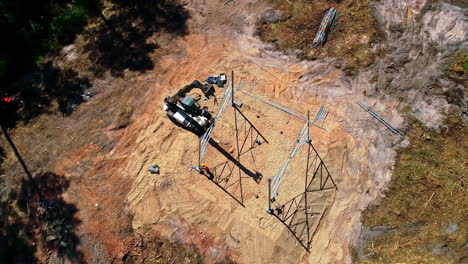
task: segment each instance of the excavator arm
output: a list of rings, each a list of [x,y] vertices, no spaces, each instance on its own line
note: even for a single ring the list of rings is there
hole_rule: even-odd
[[[202,91],[206,98],[210,98],[210,97],[214,96],[214,91],[213,85],[209,84],[204,85],[197,80],[195,80],[190,84],[185,86],[172,96],[167,97],[165,100],[167,103],[176,104],[179,100],[183,98],[195,88],[199,88]]]

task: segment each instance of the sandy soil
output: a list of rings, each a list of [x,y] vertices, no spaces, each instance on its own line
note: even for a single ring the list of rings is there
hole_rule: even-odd
[[[164,72],[147,94],[148,101],[141,104],[141,112],[127,129],[137,136],[126,159],[128,163],[121,167],[120,173],[132,179],[133,183],[128,196],[129,208],[134,214],[133,228],[137,230],[149,227],[175,240],[187,243],[198,241],[190,233],[190,228],[196,227],[199,235],[214,240],[202,248],[208,260],[217,261],[228,255],[241,263],[351,262],[349,246],[360,233],[360,212],[372,201],[376,199],[390,178],[395,153],[391,147],[401,140],[386,130],[356,105],[355,101],[362,100],[399,128],[404,122],[395,109],[399,105],[393,101],[380,102],[363,98],[363,92],[367,89],[365,80],[350,82],[334,64],[333,60],[303,62],[266,50],[264,45],[251,36],[254,20],[264,7],[252,2],[235,3],[227,8],[220,8],[218,1],[203,1],[203,3],[190,3],[187,7],[193,14],[193,33],[173,43],[183,50],[180,54],[167,56],[160,62],[158,71]],[[242,206],[220,188],[203,176],[187,170],[197,162],[198,141],[196,136],[177,127],[167,119],[162,109],[164,97],[172,93],[185,84],[208,75],[231,70],[235,71],[236,80],[244,80],[247,91],[250,79],[258,79],[251,93],[266,99],[284,104],[304,112],[310,110],[313,117],[322,103],[331,111],[325,123],[326,131],[311,127],[312,142],[324,160],[338,186],[338,191],[327,191],[312,197],[314,209],[320,215],[312,221],[314,234],[310,255],[277,219],[265,212],[267,205],[267,178],[274,175],[289,154],[301,125],[301,121],[239,93],[235,97],[244,103],[242,111],[270,142],[253,149],[252,154],[240,157],[242,165],[252,171],[261,173],[264,177],[258,183],[242,172]],[[279,200],[285,202],[299,194],[305,180],[304,149],[291,165],[280,190]],[[231,108],[223,116],[215,130],[213,138],[225,150],[235,157],[234,113]],[[204,161],[213,168],[229,160],[210,145]],[[240,201],[240,187],[234,183],[225,189]],[[154,162],[162,167],[161,175],[151,175],[146,170]],[[234,169],[233,178],[239,177]],[[209,102],[211,109],[216,108]],[[233,32],[230,36],[224,32]]]

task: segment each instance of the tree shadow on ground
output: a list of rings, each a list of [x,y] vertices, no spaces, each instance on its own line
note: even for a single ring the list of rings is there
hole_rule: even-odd
[[[102,15],[100,17],[103,23],[95,27],[90,29],[85,33],[86,39],[90,40],[85,47],[85,51],[89,52],[91,60],[95,63],[93,72],[101,74],[109,70],[112,75],[122,77],[124,70],[143,72],[154,68],[154,64],[152,59],[149,54],[160,46],[147,40],[156,32],[166,32],[178,36],[186,35],[188,31],[186,23],[190,16],[187,10],[181,5],[171,0],[137,0],[133,1],[113,0],[112,2],[116,6],[109,17]]]
[[[41,67],[40,71],[33,73],[32,78],[25,78],[21,84],[24,88],[21,94],[23,101],[24,112],[23,114],[26,119],[31,118],[45,106],[49,106],[53,99],[57,100],[59,107],[59,111],[65,115],[68,115],[72,113],[74,108],[83,101],[83,95],[86,89],[91,87],[90,81],[86,78],[79,77],[78,73],[69,69],[64,70],[53,66],[50,62]]]
[[[28,232],[29,228],[21,219],[20,215],[13,209],[11,204],[7,202],[0,202],[0,263],[4,264],[11,263],[36,263],[38,262],[34,255],[35,250],[33,243],[32,234]]]
[[[11,106],[4,106],[0,114],[0,121],[5,127],[10,128],[15,127],[17,121],[21,120],[26,123],[33,118],[44,112],[50,111],[51,104],[55,101],[58,103],[58,110],[64,115],[69,115],[73,112],[74,108],[85,100],[86,94],[91,87],[91,82],[86,78],[80,77],[78,73],[69,69],[64,70],[53,66],[52,63],[46,63],[38,70],[23,77],[20,81],[15,84],[17,93],[17,101],[13,102]]]
[[[80,242],[78,237],[75,233],[76,226],[81,222],[74,217],[78,210],[74,204],[67,203],[61,195],[69,188],[69,181],[64,177],[50,172],[46,172],[35,175],[32,179],[24,179],[18,193],[11,194],[10,202],[4,202],[0,204],[0,226],[1,230],[0,239],[0,263],[34,263],[36,247],[43,247],[43,252],[56,251],[59,257],[63,257],[68,259],[73,263],[83,263],[83,253],[77,248]]]
[[[122,77],[125,70],[141,72],[154,68],[154,63],[149,54],[159,47],[155,39],[150,39],[156,32],[166,32],[174,36],[185,36],[188,32],[186,23],[190,16],[188,11],[181,5],[172,0],[136,0],[132,1],[114,0],[111,14],[108,18],[102,14],[102,6],[96,5],[95,15],[101,19],[101,23],[87,29],[83,34],[87,42],[84,49],[89,55],[92,65],[89,70],[98,76],[108,71],[114,76]],[[35,71],[26,75],[6,90],[0,88],[0,95],[15,95],[19,99],[15,106],[9,106],[6,110],[2,108],[0,112],[0,121],[8,128],[13,128],[19,120],[27,122],[42,113],[55,110],[49,108],[54,101],[58,101],[58,110],[65,115],[70,115],[76,106],[82,103],[88,91],[92,85],[89,79],[81,77],[78,72],[71,69],[60,69],[49,62],[42,65]]]

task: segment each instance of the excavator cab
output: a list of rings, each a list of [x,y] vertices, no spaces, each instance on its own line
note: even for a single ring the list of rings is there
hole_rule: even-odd
[[[201,98],[201,95],[197,94],[196,93],[196,97],[192,97],[192,95],[187,95],[179,101],[187,112],[187,113],[191,114],[195,114],[200,110],[200,106],[198,102]]]
[[[219,87],[224,87],[227,80],[226,74],[221,74],[216,76],[210,76],[203,85],[199,80],[195,80],[190,84],[185,86],[173,95],[165,98],[165,104],[164,109],[171,120],[183,127],[199,135],[203,134],[212,123],[212,114],[209,112],[207,107],[201,107],[199,102],[202,98],[201,94],[194,93],[189,95],[188,94],[192,89],[197,88],[201,90],[205,98],[203,101],[206,101],[215,95],[214,83]]]

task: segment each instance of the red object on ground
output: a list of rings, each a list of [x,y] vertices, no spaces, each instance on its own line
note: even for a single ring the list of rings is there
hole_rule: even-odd
[[[7,102],[8,103],[13,101],[13,98],[9,97],[1,97],[0,100],[2,102]]]

